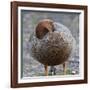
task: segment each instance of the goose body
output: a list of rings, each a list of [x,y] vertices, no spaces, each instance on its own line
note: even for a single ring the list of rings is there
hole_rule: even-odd
[[[60,23],[51,21],[52,20],[42,20],[37,26],[35,31],[36,33],[33,37],[32,41],[31,42],[31,48],[30,53],[34,59],[45,65],[52,66],[62,64],[66,61],[67,61],[71,54],[74,49],[75,45],[75,40],[70,31],[68,28]]]

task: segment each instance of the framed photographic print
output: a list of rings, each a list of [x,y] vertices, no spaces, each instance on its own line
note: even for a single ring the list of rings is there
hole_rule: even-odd
[[[41,3],[23,2],[18,2],[14,1],[12,2],[11,3],[11,87],[15,88],[18,87],[25,87],[42,86],[57,85],[76,84],[83,83],[87,83],[87,6],[77,5],[56,4]]]

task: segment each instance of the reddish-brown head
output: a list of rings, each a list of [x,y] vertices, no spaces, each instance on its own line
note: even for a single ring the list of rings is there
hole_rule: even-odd
[[[40,21],[37,26],[36,29],[36,37],[40,39],[41,39],[49,32],[53,32],[54,30],[53,21],[48,19],[43,19],[45,20]]]

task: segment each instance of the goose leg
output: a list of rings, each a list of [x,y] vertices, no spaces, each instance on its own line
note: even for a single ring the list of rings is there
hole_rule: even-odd
[[[43,66],[45,67],[45,76],[48,76],[48,65]]]
[[[64,62],[63,67],[63,74],[66,75],[66,64]]]

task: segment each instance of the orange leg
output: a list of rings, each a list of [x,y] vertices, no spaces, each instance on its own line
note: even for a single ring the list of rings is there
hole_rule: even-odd
[[[45,67],[45,76],[48,76],[48,65],[43,66]]]
[[[66,64],[64,62],[63,67],[63,74],[66,75]]]

